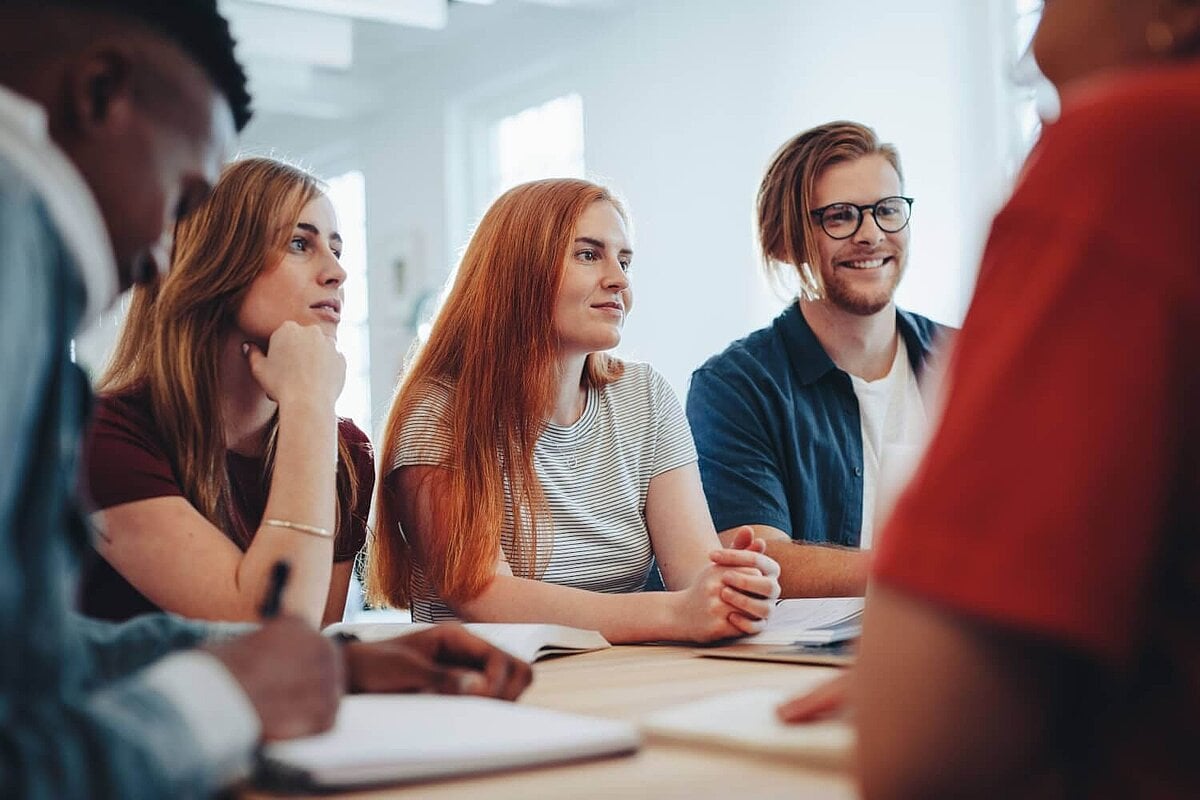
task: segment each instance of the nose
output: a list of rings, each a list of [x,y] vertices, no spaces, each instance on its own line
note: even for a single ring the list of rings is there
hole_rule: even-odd
[[[618,258],[614,256],[606,259],[606,268],[603,277],[603,284],[606,289],[610,289],[616,291],[623,291],[630,286],[628,275],[622,267]]]
[[[885,238],[885,233],[878,225],[875,218],[874,210],[864,210],[862,220],[858,230],[855,234],[854,238],[856,242],[871,244],[875,244],[880,242]]]
[[[321,285],[337,287],[342,285],[345,281],[348,274],[337,257],[327,248],[323,255],[322,268],[318,278]]]

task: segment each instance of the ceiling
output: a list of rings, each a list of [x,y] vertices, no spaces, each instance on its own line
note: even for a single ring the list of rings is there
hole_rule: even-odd
[[[257,112],[323,120],[349,119],[372,107],[387,93],[388,79],[403,64],[432,49],[448,47],[476,36],[536,6],[572,10],[615,7],[627,0],[220,0],[220,8],[230,21],[240,56],[248,71]]]

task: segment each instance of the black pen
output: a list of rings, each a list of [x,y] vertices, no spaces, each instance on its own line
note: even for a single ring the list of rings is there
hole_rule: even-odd
[[[269,586],[260,609],[260,617],[265,620],[277,617],[281,609],[282,595],[290,573],[290,563],[280,559],[272,567]]]

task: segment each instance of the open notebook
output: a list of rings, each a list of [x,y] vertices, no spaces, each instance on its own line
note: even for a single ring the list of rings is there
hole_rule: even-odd
[[[481,638],[516,657],[531,663],[539,659],[551,656],[586,652],[608,648],[610,644],[599,632],[566,626],[550,624],[496,623],[468,623],[464,627]],[[336,623],[325,628],[323,632],[327,635],[338,633],[352,634],[365,641],[377,641],[404,635],[432,627],[429,623],[368,623]]]
[[[798,690],[749,689],[719,694],[652,713],[642,721],[642,729],[649,737],[717,747],[747,750],[762,756],[774,756],[803,761],[813,765],[840,769],[848,766],[853,754],[855,738],[853,728],[843,720],[831,720],[789,726],[777,719],[775,709],[780,702],[795,694]]]
[[[261,750],[256,780],[261,786],[292,791],[309,791],[431,779],[634,752],[641,744],[636,727],[623,721],[587,717],[485,698],[418,695],[356,695],[343,698],[334,728],[318,735],[265,745]]]

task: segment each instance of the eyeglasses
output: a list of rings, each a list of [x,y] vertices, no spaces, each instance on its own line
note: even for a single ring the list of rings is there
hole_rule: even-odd
[[[888,233],[895,233],[904,229],[909,223],[913,198],[898,196],[884,198],[872,204],[860,205],[849,203],[834,203],[811,211],[812,216],[819,222],[825,233],[834,239],[845,239],[854,235],[861,227],[864,217],[864,212],[870,211],[879,229]]]

